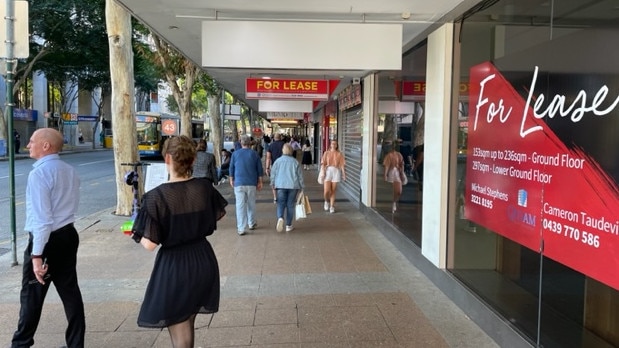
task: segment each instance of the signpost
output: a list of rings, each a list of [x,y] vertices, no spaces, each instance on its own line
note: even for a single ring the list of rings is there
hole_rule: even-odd
[[[6,65],[6,110],[5,114],[7,119],[8,132],[9,167],[10,219],[12,254],[12,266],[17,265],[16,237],[15,206],[15,179],[14,152],[15,154],[13,132],[14,128],[13,119],[13,111],[14,107],[13,98],[14,74],[17,63],[16,58],[28,58],[29,54],[28,19],[28,1],[21,1],[5,0],[4,8],[0,8],[0,15],[3,14],[6,27],[6,36],[0,38],[7,45],[3,46],[0,43],[0,56],[5,59]]]

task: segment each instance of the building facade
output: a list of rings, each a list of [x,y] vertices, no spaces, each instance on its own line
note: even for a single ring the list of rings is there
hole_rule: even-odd
[[[439,27],[403,56],[403,72],[398,76],[383,71],[364,77],[360,87],[362,99],[358,105],[337,108],[337,136],[347,160],[347,173],[361,173],[345,184],[345,194],[379,224],[394,227],[389,238],[502,346],[535,345],[547,347],[619,347],[619,282],[616,251],[619,246],[619,159],[616,133],[619,129],[619,86],[614,62],[619,52],[612,44],[619,33],[614,21],[618,11],[609,1],[589,4],[538,1],[521,2],[495,1],[490,6],[472,8],[456,21]],[[395,146],[405,156],[418,144],[424,144],[423,179],[412,172],[394,214],[391,210],[392,188],[383,178],[382,154],[388,146]],[[325,112],[316,112],[315,121],[324,125]]]

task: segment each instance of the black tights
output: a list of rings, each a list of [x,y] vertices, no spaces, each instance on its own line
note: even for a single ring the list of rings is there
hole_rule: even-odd
[[[167,327],[172,343],[173,348],[194,348],[195,322],[196,314],[194,314],[187,319],[188,320]]]

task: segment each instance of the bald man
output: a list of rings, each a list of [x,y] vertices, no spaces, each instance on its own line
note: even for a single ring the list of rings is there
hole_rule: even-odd
[[[26,218],[25,229],[29,234],[29,241],[24,253],[22,286],[20,294],[20,310],[18,326],[12,340],[12,347],[31,347],[34,343],[34,337],[40,318],[45,297],[51,283],[53,283],[62,301],[68,322],[65,338],[68,347],[84,347],[85,325],[84,307],[81,292],[78,285],[76,266],[79,237],[73,225],[78,207],[80,181],[74,168],[61,160],[58,154],[63,146],[63,135],[52,128],[42,128],[34,132],[27,146],[30,152],[30,157],[36,160],[28,177],[26,192]]]

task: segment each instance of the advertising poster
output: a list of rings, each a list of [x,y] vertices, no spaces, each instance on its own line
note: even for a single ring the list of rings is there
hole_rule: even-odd
[[[470,220],[520,244],[614,288],[619,290],[619,144],[619,89],[612,77],[591,78],[572,74],[544,73],[534,66],[527,72],[501,72],[490,61],[471,68],[470,75],[468,151],[467,160],[465,217]]]

